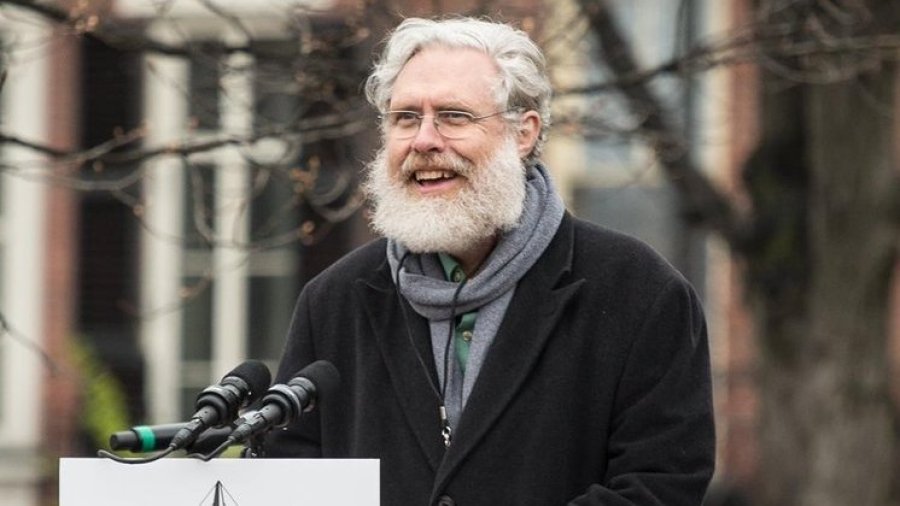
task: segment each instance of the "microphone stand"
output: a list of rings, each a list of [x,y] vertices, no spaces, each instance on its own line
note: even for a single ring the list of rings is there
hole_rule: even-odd
[[[263,438],[263,434],[258,434],[251,437],[245,445],[241,452],[241,458],[261,458],[265,457],[265,450]]]

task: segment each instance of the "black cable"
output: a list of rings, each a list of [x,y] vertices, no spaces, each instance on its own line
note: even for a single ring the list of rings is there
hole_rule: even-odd
[[[207,454],[192,453],[186,456],[192,458],[199,459],[205,462],[209,461],[225,452],[234,442],[230,440],[226,440],[215,449]]]
[[[405,329],[409,343],[426,377],[429,381],[429,385],[438,399],[440,404],[443,404],[443,396],[441,390],[434,379],[429,372],[428,368],[424,360],[415,344],[409,324],[409,317],[407,310],[403,301],[403,297],[400,288],[400,272],[406,260],[412,252],[406,251],[399,262],[395,278],[395,290],[397,294],[399,303],[403,317]]]
[[[163,451],[148,457],[132,458],[121,457],[103,449],[97,451],[99,457],[107,458],[120,463],[129,464],[140,464],[149,463],[160,459],[174,452],[177,449],[174,447],[169,447]]]
[[[407,251],[402,257],[398,265],[395,277],[395,288],[400,306],[409,343],[425,375],[429,379],[429,384],[439,401],[439,414],[442,427],[442,435],[445,447],[449,447],[451,439],[452,430],[450,426],[445,407],[446,391],[449,381],[450,347],[454,337],[457,303],[461,290],[466,285],[468,278],[464,279],[455,290],[451,305],[451,310],[447,340],[445,344],[443,370],[443,385],[437,385],[436,381],[430,374],[423,358],[419,352],[411,333],[407,311],[403,301],[400,285],[400,271],[411,252]]]
[[[446,399],[446,390],[449,383],[448,370],[449,372],[449,360],[451,343],[454,339],[455,321],[457,316],[456,314],[458,298],[462,288],[466,285],[468,278],[464,278],[460,283],[454,293],[451,305],[450,323],[447,340],[445,344],[444,357],[444,383],[441,394],[442,399]]]

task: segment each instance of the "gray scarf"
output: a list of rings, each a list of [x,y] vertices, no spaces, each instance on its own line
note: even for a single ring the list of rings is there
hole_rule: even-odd
[[[445,352],[451,326],[451,314],[459,315],[478,310],[473,339],[470,344],[465,378],[457,360],[450,360],[449,379],[444,400],[451,426],[456,426],[463,407],[472,389],[487,351],[496,334],[518,282],[540,257],[554,236],[565,212],[564,204],[555,189],[547,171],[542,165],[537,164],[528,168],[526,182],[527,188],[523,212],[518,225],[501,236],[497,244],[476,275],[460,290],[454,307],[453,300],[459,284],[445,279],[442,268],[436,254],[409,254],[405,246],[392,240],[387,243],[387,255],[394,280],[402,258],[403,266],[399,273],[399,290],[417,313],[429,320],[433,352],[440,383],[444,387],[444,374]]]

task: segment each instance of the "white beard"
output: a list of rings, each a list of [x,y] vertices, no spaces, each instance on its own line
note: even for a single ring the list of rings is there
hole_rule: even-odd
[[[479,167],[453,153],[426,155],[411,153],[392,177],[388,168],[386,152],[383,147],[367,166],[365,189],[373,204],[372,225],[375,231],[400,243],[414,253],[453,253],[466,251],[501,232],[511,229],[517,224],[523,210],[526,193],[525,168],[519,157],[514,137],[509,135],[484,164]],[[458,191],[449,196],[425,196],[418,194],[410,177],[417,168],[451,170],[466,179]]]

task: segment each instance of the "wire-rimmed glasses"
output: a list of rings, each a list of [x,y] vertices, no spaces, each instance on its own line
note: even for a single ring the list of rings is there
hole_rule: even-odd
[[[465,111],[445,110],[439,111],[432,115],[426,115],[415,111],[399,110],[385,112],[381,116],[383,122],[389,135],[398,139],[406,139],[414,137],[418,132],[423,120],[430,117],[437,132],[446,139],[463,139],[473,132],[473,126],[479,121],[510,112],[517,112],[517,109],[511,109],[480,116]]]

